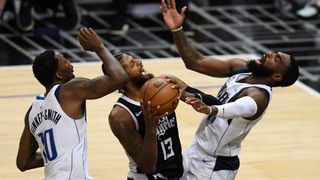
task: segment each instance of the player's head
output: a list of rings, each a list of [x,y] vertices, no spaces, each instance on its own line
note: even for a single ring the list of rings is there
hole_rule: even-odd
[[[111,52],[113,55],[119,62],[127,73],[129,77],[130,80],[127,86],[131,84],[135,85],[136,87],[141,88],[144,83],[150,79],[154,77],[154,75],[150,73],[147,72],[143,67],[141,60],[137,59],[130,55],[126,53],[116,50]],[[102,63],[102,70],[104,74],[108,74],[107,73]],[[126,91],[124,87],[123,89],[119,89],[120,92]]]
[[[114,51],[113,53],[114,57],[118,60],[124,69],[127,73],[131,82],[136,86],[139,88],[142,87],[143,84],[150,79],[154,77],[154,75],[146,71],[143,66],[142,61],[126,53],[118,51]]]
[[[275,87],[280,86],[280,87],[284,87],[292,85],[298,79],[299,73],[299,69],[294,57],[284,53],[280,52],[271,52],[264,54],[260,59],[256,60],[250,60],[247,65],[247,67],[251,70],[253,75],[259,77],[266,78],[269,83],[270,84]]]
[[[64,83],[68,81],[73,78],[74,78],[73,69],[72,65],[70,63],[63,55],[52,50],[46,50],[35,58],[32,67],[34,75],[39,82],[44,86],[46,87],[56,82],[59,82]]]

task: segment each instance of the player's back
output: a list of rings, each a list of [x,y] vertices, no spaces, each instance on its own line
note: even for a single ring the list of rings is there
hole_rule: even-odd
[[[58,99],[59,85],[55,85],[46,96],[37,96],[36,100],[33,102],[31,110],[29,114],[29,125],[31,133],[32,133],[37,141],[41,151],[45,166],[45,179],[92,179],[88,174],[87,161],[87,148],[86,125],[85,113],[82,118],[75,120],[66,115],[60,106]]]

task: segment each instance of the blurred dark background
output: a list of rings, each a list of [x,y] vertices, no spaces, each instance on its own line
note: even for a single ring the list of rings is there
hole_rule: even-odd
[[[31,64],[34,57],[45,49],[53,49],[61,52],[68,56],[72,62],[88,62],[97,61],[96,55],[82,51],[76,39],[77,30],[82,26],[92,27],[103,38],[104,42],[111,50],[118,48],[140,58],[147,60],[158,58],[179,57],[170,33],[163,22],[159,10],[159,0],[128,0],[126,5],[121,3],[116,6],[112,0],[60,0],[61,2],[53,5],[54,8],[28,4],[28,0],[11,0],[6,3],[18,1],[24,5],[20,8],[10,3],[4,8],[4,0],[0,0],[1,21],[0,30],[0,66],[23,65]],[[301,71],[300,81],[320,92],[320,38],[319,28],[320,24],[319,7],[316,1],[304,0],[184,0],[177,0],[180,6],[188,3],[188,10],[187,19],[184,28],[191,42],[196,46],[198,50],[206,55],[220,55],[253,54],[260,55],[269,51],[281,51],[295,56],[299,64]],[[125,16],[120,14],[125,11]],[[122,0],[116,0],[118,4]]]

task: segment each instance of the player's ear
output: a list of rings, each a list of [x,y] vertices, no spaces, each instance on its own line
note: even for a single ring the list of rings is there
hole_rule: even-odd
[[[62,80],[63,78],[63,74],[59,72],[57,72],[56,71],[55,76],[57,80]]]
[[[278,82],[282,81],[283,77],[282,74],[278,73],[274,73],[273,75],[273,79],[277,81]]]

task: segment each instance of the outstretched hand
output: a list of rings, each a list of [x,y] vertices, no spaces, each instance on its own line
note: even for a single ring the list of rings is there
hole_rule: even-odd
[[[84,27],[80,29],[77,35],[77,38],[80,44],[83,48],[84,50],[93,51],[91,52],[96,52],[104,48],[104,45],[101,39],[92,28],[88,28]]]
[[[187,97],[185,103],[189,104],[190,105],[198,112],[205,114],[210,114],[211,112],[210,113],[210,108],[202,101],[201,100],[194,97]]]
[[[173,84],[172,88],[177,89],[179,90],[179,94],[180,93],[178,98],[183,100],[184,102],[186,97],[194,97],[194,95],[185,91],[188,86],[185,82],[175,76],[174,76],[170,74],[165,74],[160,76],[166,78],[166,81]]]
[[[184,6],[181,10],[181,11],[180,15],[176,8],[176,5],[175,0],[161,0],[161,3],[160,10],[163,16],[165,22],[169,29],[172,30],[179,28],[182,24],[185,19],[185,14],[187,7],[188,6]]]
[[[187,88],[187,84],[183,81],[175,76],[170,74],[164,74],[159,77],[163,77],[167,80],[166,81],[173,84],[172,88],[178,89],[180,93],[181,92],[182,92]]]

